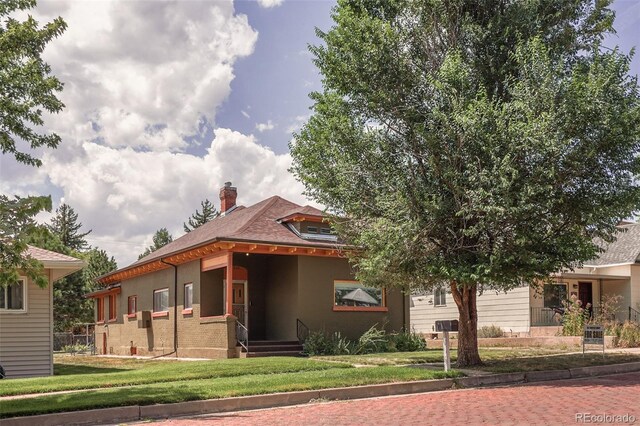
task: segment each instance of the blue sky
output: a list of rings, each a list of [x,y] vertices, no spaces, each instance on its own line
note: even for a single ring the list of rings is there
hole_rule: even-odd
[[[86,230],[93,229],[88,241],[114,255],[121,267],[133,261],[150,243],[154,231],[165,226],[176,238],[182,234],[182,224],[206,197],[218,205],[218,188],[229,179],[239,188],[238,202],[247,206],[275,194],[299,203],[307,203],[300,184],[287,172],[292,162],[287,150],[291,135],[309,117],[309,92],[321,89],[320,78],[306,46],[319,43],[314,28],[326,30],[333,24],[329,13],[336,2],[319,0],[196,1],[66,0],[39,0],[35,15],[42,23],[62,15],[70,26],[63,36],[49,44],[44,54],[54,73],[66,84],[61,96],[67,107],[62,114],[46,118],[45,127],[63,136],[60,148],[42,152],[43,166],[37,170],[19,164],[5,156],[0,157],[0,194],[52,194],[54,207],[65,201],[76,210]],[[619,33],[604,42],[611,47],[617,44],[625,53],[640,42],[640,0],[616,0],[613,6],[619,15],[615,25]],[[631,73],[640,75],[640,55],[635,56]]]

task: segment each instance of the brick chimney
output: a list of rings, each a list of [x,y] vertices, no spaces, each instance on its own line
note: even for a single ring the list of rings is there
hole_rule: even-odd
[[[230,186],[233,184],[230,182],[225,182],[224,186],[220,190],[219,194],[221,205],[220,211],[223,215],[230,210],[236,206],[237,192],[237,188]]]

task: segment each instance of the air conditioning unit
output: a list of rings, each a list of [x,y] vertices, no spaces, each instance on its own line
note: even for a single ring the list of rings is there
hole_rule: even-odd
[[[141,311],[141,318],[138,322],[138,328],[150,328],[151,326],[151,311]]]

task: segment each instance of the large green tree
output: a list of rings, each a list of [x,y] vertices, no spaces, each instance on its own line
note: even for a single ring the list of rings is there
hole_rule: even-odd
[[[10,17],[13,13],[35,7],[36,0],[2,0],[0,4],[0,149],[3,155],[13,155],[18,162],[39,167],[42,161],[23,150],[43,147],[56,148],[61,138],[54,133],[40,133],[37,128],[43,124],[42,112],[57,113],[64,107],[62,103],[56,96],[56,92],[62,91],[62,83],[54,76],[50,75],[50,68],[41,58],[42,51],[50,41],[61,35],[66,28],[65,22],[60,17],[42,27],[30,16],[23,21]],[[20,269],[42,287],[47,283],[41,264],[25,255],[26,244],[22,239],[34,225],[33,218],[38,212],[51,210],[51,197],[32,197],[11,199],[3,195],[0,199],[0,211],[2,218],[0,225],[0,286],[14,283]]]
[[[153,243],[151,246],[147,247],[143,253],[138,256],[138,260],[146,256],[164,246],[173,241],[173,238],[166,228],[161,228],[157,230],[152,239]]]
[[[65,203],[63,203],[56,209],[56,213],[48,226],[51,232],[58,236],[64,245],[65,246],[72,250],[81,251],[87,249],[89,245],[85,238],[92,231],[83,232],[79,232],[82,227],[82,223],[78,221],[78,215],[72,207]]]
[[[196,209],[195,213],[190,216],[187,223],[183,223],[184,231],[188,233],[197,228],[219,216],[219,213],[211,202],[207,198],[201,202],[202,212]]]
[[[477,347],[477,294],[488,289],[505,291],[525,283],[542,283],[551,273],[576,266],[600,253],[594,239],[612,240],[618,221],[631,216],[640,206],[639,186],[640,104],[637,80],[628,75],[630,58],[617,50],[602,47],[603,36],[613,31],[614,15],[608,1],[564,0],[505,1],[501,0],[340,0],[332,15],[336,25],[327,32],[317,31],[324,44],[310,48],[323,78],[323,93],[313,93],[313,114],[292,143],[293,171],[305,185],[307,193],[335,213],[333,224],[348,243],[359,248],[350,254],[361,280],[375,285],[449,289],[459,312],[458,367],[481,363]]]
[[[33,217],[41,211],[51,209],[51,197],[44,197],[10,198],[4,195],[0,195],[0,286],[5,286],[17,282],[21,273],[25,274],[39,286],[44,287],[48,284],[47,278],[44,274],[41,263],[25,254],[29,241],[29,236],[38,232],[38,226]]]

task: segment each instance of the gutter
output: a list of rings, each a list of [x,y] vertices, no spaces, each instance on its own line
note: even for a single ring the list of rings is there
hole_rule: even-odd
[[[177,278],[178,273],[177,269],[177,265],[167,262],[160,258],[160,262],[167,265],[174,267],[174,324],[173,328],[174,334],[174,348],[173,352],[167,354],[163,354],[163,356],[174,354],[177,356],[178,340],[177,322],[178,314],[177,309],[178,293],[177,282],[178,282]]]

